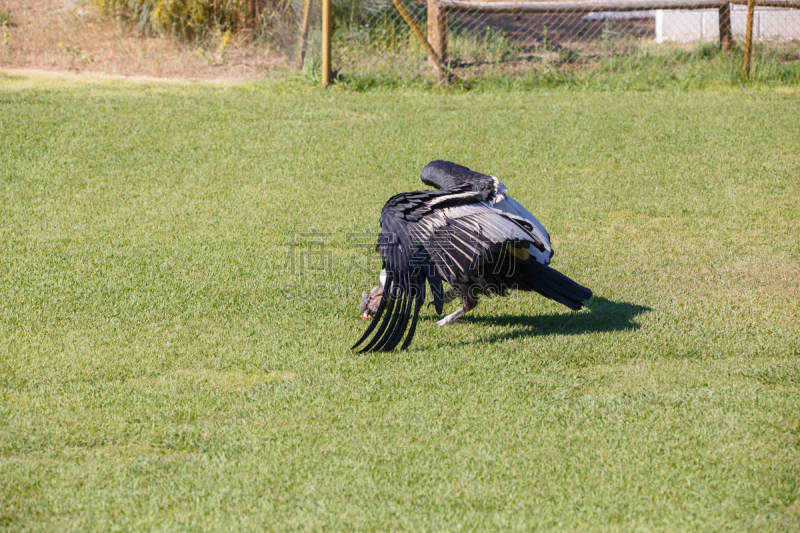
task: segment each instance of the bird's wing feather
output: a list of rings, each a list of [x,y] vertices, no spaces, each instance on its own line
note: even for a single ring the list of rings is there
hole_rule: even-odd
[[[407,347],[413,338],[420,308],[425,299],[425,282],[430,283],[437,312],[442,313],[443,297],[442,276],[452,284],[477,276],[476,266],[498,252],[506,243],[516,243],[541,247],[542,243],[529,231],[530,223],[506,215],[484,202],[480,193],[470,190],[471,185],[467,184],[451,190],[427,191],[401,194],[390,199],[382,210],[381,221],[382,230],[378,239],[377,248],[388,276],[382,300],[371,324],[353,348],[365,341],[377,326],[377,331],[362,351],[389,351],[397,346],[408,328],[402,348]]]
[[[553,252],[549,234],[540,221],[523,206],[506,193],[498,196],[499,200],[492,205],[507,214],[518,217],[528,222],[531,226],[531,232],[544,244],[545,252],[540,259],[543,260],[544,264],[548,264],[553,254]]]
[[[446,272],[445,279],[452,284],[473,282],[481,276],[482,267],[493,258],[496,258],[505,246],[542,248],[543,244],[530,230],[530,224],[522,219],[504,214],[485,203],[449,207],[437,212],[437,216],[442,218],[444,223],[439,226],[429,244],[429,252],[436,265]]]

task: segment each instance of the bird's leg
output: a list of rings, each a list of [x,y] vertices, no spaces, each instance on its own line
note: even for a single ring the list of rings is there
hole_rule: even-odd
[[[442,326],[446,325],[456,320],[463,314],[466,312],[464,306],[460,307],[454,312],[439,321],[437,321],[437,325]]]
[[[437,325],[442,326],[452,323],[465,313],[468,312],[476,307],[478,303],[477,297],[471,297],[468,292],[462,293],[462,306],[454,312],[437,322]]]

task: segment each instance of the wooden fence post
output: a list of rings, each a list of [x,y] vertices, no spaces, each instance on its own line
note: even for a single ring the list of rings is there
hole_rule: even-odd
[[[430,59],[434,62],[437,70],[441,78],[447,82],[446,66],[441,60],[430,44],[417,26],[409,12],[405,8],[400,0],[391,0],[403,19],[426,50]]]
[[[744,63],[743,67],[745,75],[749,77],[750,69],[750,63],[752,47],[753,22],[754,16],[755,0],[748,0],[747,9],[745,40]]]
[[[446,65],[448,60],[447,53],[447,12],[439,7],[436,0],[427,0],[427,39],[438,58],[429,54],[429,60],[437,69],[437,71],[441,70],[440,64]]]
[[[731,20],[731,14],[730,3],[727,2],[720,6],[718,11],[719,17],[719,25],[720,45],[723,53],[728,53],[732,45],[733,39]]]
[[[296,65],[297,69],[302,69],[304,64],[309,29],[310,25],[311,5],[311,0],[305,0],[300,39]]]
[[[322,0],[322,86],[326,87],[330,84],[331,74],[331,0]]]

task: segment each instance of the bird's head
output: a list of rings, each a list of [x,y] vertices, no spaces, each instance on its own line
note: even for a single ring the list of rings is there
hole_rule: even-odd
[[[371,291],[362,293],[362,297],[360,305],[360,309],[363,313],[360,317],[368,321],[376,313],[381,301],[383,295],[384,287],[387,278],[387,274],[384,268],[379,274],[380,285],[375,286]]]

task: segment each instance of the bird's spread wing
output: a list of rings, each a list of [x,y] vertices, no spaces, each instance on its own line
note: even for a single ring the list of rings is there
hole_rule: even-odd
[[[479,284],[487,284],[478,269],[491,257],[496,257],[508,245],[526,247],[531,245],[541,248],[542,244],[532,232],[533,228],[527,221],[518,217],[507,216],[484,202],[484,195],[479,191],[474,191],[470,182],[449,190],[415,192],[397,195],[388,201],[381,213],[381,231],[377,245],[387,277],[383,298],[370,326],[354,346],[358,346],[377,330],[362,351],[388,351],[394,349],[406,337],[401,349],[405,349],[413,338],[420,308],[425,299],[425,280],[430,284],[437,312],[441,314],[443,302],[442,277],[452,284],[479,280]]]
[[[410,319],[411,325],[402,348],[406,348],[412,340],[416,326],[419,310],[425,299],[425,284],[426,278],[431,287],[434,304],[438,313],[443,311],[443,295],[442,280],[437,273],[424,244],[425,236],[423,218],[435,209],[461,202],[480,201],[480,195],[465,186],[449,191],[428,191],[399,194],[389,199],[381,213],[381,230],[376,248],[382,257],[383,267],[387,274],[383,297],[370,325],[353,347],[357,347],[369,337],[373,330],[378,329],[362,351],[388,351],[396,347],[402,338]],[[411,308],[412,299],[414,304],[413,315]]]

